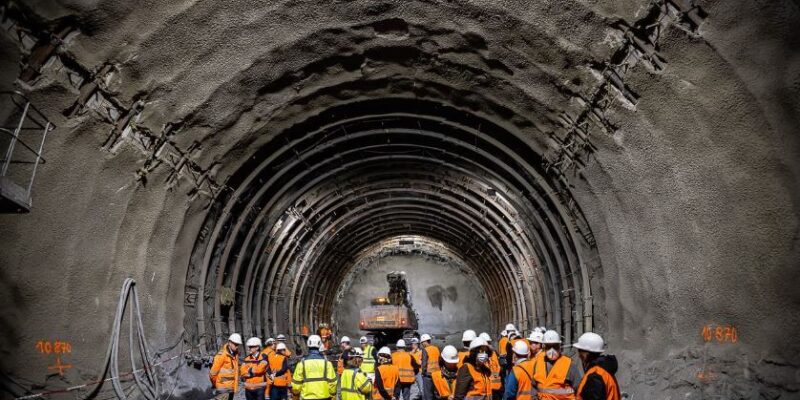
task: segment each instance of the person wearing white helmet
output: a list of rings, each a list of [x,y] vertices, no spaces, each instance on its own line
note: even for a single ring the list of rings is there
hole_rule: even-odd
[[[500,399],[502,396],[501,388],[502,389],[501,367],[498,356],[496,351],[492,351],[489,363],[490,369],[492,373],[491,376],[491,385],[493,392],[493,398]],[[490,335],[486,332],[482,332],[478,337],[482,339],[491,347],[492,340]]]
[[[342,352],[339,357],[337,363],[337,374],[341,375],[344,370],[347,363],[350,355],[351,345],[350,338],[347,336],[343,336],[340,340],[340,348]]]
[[[374,374],[375,367],[377,358],[377,350],[374,346],[369,340],[366,336],[362,336],[359,341],[360,343],[361,349],[364,355],[360,370],[370,376]]]
[[[569,357],[562,354],[561,339],[557,331],[549,330],[544,333],[542,341],[543,351],[535,359],[534,372],[534,378],[537,383],[536,390],[540,396],[544,395],[548,398],[559,399],[575,399],[576,389],[581,380],[583,373],[580,366]]]
[[[469,329],[463,332],[462,337],[462,344],[463,346],[461,351],[459,351],[459,368],[463,364],[463,360],[469,355],[470,342],[477,338],[476,331]]]
[[[542,348],[543,332],[537,328],[529,334],[528,341],[529,345],[532,357],[532,358],[539,354]]]
[[[243,344],[241,336],[237,333],[233,333],[214,357],[212,365],[209,371],[209,377],[215,391],[216,399],[232,399],[238,388],[240,377],[239,356],[239,347]]]
[[[287,347],[285,343],[281,342],[277,344],[275,352],[269,359],[269,364],[271,373],[270,375],[272,383],[269,387],[269,400],[285,400],[288,398],[289,388],[291,385],[291,371],[289,368],[287,351]]]
[[[364,354],[360,348],[356,347],[350,350],[350,354],[348,358],[346,367],[339,377],[337,385],[340,393],[339,400],[367,400],[367,397],[371,395],[372,391],[372,385],[368,376],[359,369],[362,362]]]
[[[415,376],[415,380],[413,388],[417,390],[412,391],[415,399],[423,398],[423,391],[424,393],[422,376],[425,365],[422,360],[423,356],[422,350],[420,346],[420,340],[416,337],[412,337],[410,340],[410,348],[409,352],[414,359],[420,367],[418,372]]]
[[[333,365],[321,354],[322,338],[318,335],[310,335],[307,341],[308,353],[303,359],[295,368],[292,378],[292,390],[294,394],[299,395],[301,399],[308,400],[316,400],[329,399],[337,395],[336,384],[336,373]]]
[[[267,357],[268,360],[275,352],[275,339],[273,338],[267,338],[264,343],[264,346],[261,353]]]
[[[469,400],[476,399],[489,400],[492,396],[490,360],[492,350],[486,341],[480,338],[475,338],[470,343],[469,355],[463,361],[462,365],[457,372],[456,383],[453,396],[453,400]]]
[[[400,392],[403,399],[406,400],[410,400],[412,386],[416,380],[415,376],[420,372],[420,366],[416,359],[410,353],[406,351],[406,344],[404,339],[399,339],[396,345],[397,350],[392,355],[392,364],[398,367]]]
[[[422,369],[421,373],[422,387],[422,400],[432,400],[434,392],[434,387],[432,379],[432,374],[440,369],[440,352],[438,348],[430,342],[433,340],[429,334],[422,334],[420,340],[422,348],[421,359],[421,365]]]
[[[286,336],[284,334],[280,334],[276,336],[276,345],[279,343],[285,343],[287,348],[286,349],[285,354],[287,357],[291,357],[293,353],[292,352],[289,348],[289,344],[286,344],[287,340]]]
[[[618,366],[616,356],[605,354],[605,343],[601,336],[592,332],[586,332],[579,337],[578,342],[573,345],[578,351],[585,373],[577,389],[578,398],[585,400],[617,400],[621,399],[620,390],[615,376]]]
[[[433,387],[432,395],[435,400],[447,400],[451,399],[455,391],[457,371],[458,371],[458,351],[454,346],[448,345],[441,352],[438,362],[440,367],[431,373],[431,379]]]
[[[526,341],[517,341],[514,345],[512,351],[513,361],[513,365],[505,380],[503,400],[531,400],[536,397],[535,391],[534,368],[534,361],[529,358],[530,352],[530,348]]]
[[[372,400],[395,400],[399,398],[400,394],[399,376],[400,376],[398,367],[392,363],[392,354],[390,348],[383,346],[377,353],[378,365],[375,370],[375,374],[373,386],[373,393]]]
[[[510,364],[512,355],[507,353],[507,345],[509,341],[508,335],[508,331],[504,329],[501,331],[500,338],[497,345],[497,351],[499,359],[500,364],[502,368],[502,374],[507,370],[507,364]]]
[[[246,343],[248,354],[244,359],[240,368],[240,374],[244,381],[245,393],[246,400],[260,400],[264,399],[267,385],[267,372],[268,368],[267,357],[261,351],[262,342],[259,338],[254,337],[248,339]]]

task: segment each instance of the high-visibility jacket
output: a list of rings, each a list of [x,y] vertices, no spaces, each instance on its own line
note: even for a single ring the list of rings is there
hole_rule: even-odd
[[[339,377],[337,385],[340,393],[340,400],[367,400],[372,391],[372,387],[371,382],[364,372],[362,372],[356,368],[346,368]]]
[[[441,370],[436,370],[431,375],[435,391],[435,397],[443,399],[447,399],[455,393],[456,380],[454,376],[453,379],[449,380],[444,376]]]
[[[426,352],[427,360],[427,365],[423,366],[422,367],[427,369],[425,370],[427,374],[432,374],[432,373],[440,370],[439,362],[440,354],[439,348],[433,345],[428,345],[422,350]]]
[[[277,352],[275,350],[273,347],[267,347],[262,350],[261,354],[265,355],[267,358],[268,361],[270,357]]]
[[[528,359],[514,366],[512,370],[517,382],[517,387],[516,400],[533,400],[535,382],[533,377],[534,375],[534,371],[535,361],[531,359]]]
[[[507,336],[503,336],[499,339],[498,346],[498,350],[501,357],[505,357],[507,354],[507,348],[508,340],[509,340]]]
[[[412,356],[410,353],[403,351],[398,351],[392,354],[392,364],[398,367],[399,371],[399,379],[401,383],[415,383],[415,377],[414,370],[412,364]]]
[[[540,353],[535,359],[534,378],[537,383],[537,395],[539,399],[556,400],[575,400],[576,396],[572,387],[566,381],[571,363],[571,358],[564,356],[558,358],[552,367],[549,373],[547,373],[545,361],[544,353]]]
[[[284,362],[287,358],[285,355],[274,353],[269,360],[269,364],[271,372],[275,374],[281,370],[283,366]],[[272,381],[272,385],[278,387],[287,387],[291,385],[291,371],[287,369],[285,373],[279,376],[277,374]]]
[[[374,347],[371,345],[367,345],[362,349],[364,353],[363,360],[360,369],[363,372],[369,374],[374,373],[376,361],[374,357],[373,352]]]
[[[416,360],[418,365],[421,365],[422,363],[422,350],[419,348],[418,348],[415,350],[410,351],[410,353],[415,360]]]
[[[393,396],[394,390],[399,382],[399,370],[397,366],[390,364],[382,364],[376,368],[379,372],[383,387],[390,396]],[[377,385],[373,385],[372,400],[385,400],[377,388]]]
[[[266,356],[259,352],[256,357],[249,355],[244,359],[240,369],[240,375],[244,380],[245,390],[252,390],[266,387],[268,383],[267,371],[268,365]]]
[[[337,361],[337,374],[340,375],[342,374],[345,368],[345,355],[349,353],[349,349],[342,352]]]
[[[467,368],[472,378],[472,386],[465,396],[464,400],[489,400],[492,398],[491,379],[489,374],[485,374],[478,370],[470,363],[466,363],[460,368]]]
[[[581,394],[588,377],[592,374],[598,374],[602,379],[604,383],[606,392],[605,397],[606,400],[620,400],[621,398],[620,391],[615,378],[603,368],[597,365],[594,365],[586,371],[578,387],[577,395],[577,399],[581,400]]]
[[[502,386],[502,382],[500,374],[501,372],[501,368],[498,356],[496,352],[493,352],[489,360],[489,365],[491,372],[491,386],[492,390],[497,391],[501,390]]]
[[[336,377],[335,370],[332,364],[323,358],[307,358],[298,363],[292,377],[292,390],[300,395],[301,399],[327,399],[336,396]]]
[[[464,364],[464,360],[469,356],[469,352],[468,350],[458,351],[458,362],[457,364],[458,368],[462,368],[460,367]]]
[[[240,377],[239,364],[238,357],[229,353],[226,344],[215,356],[209,373],[209,377],[214,388],[217,389],[226,389],[235,392],[238,390],[238,384]]]

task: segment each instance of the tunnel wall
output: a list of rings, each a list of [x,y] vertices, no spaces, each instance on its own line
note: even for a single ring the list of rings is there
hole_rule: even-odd
[[[465,267],[442,262],[423,255],[389,255],[376,259],[364,269],[353,273],[357,274],[338,302],[333,317],[340,334],[356,338],[366,333],[358,330],[359,316],[360,310],[370,305],[371,298],[385,297],[388,289],[386,274],[393,271],[405,271],[413,305],[419,320],[418,332],[431,334],[439,345],[446,344],[460,345],[462,331],[466,329],[472,329],[478,332],[492,332],[489,307],[485,293],[475,278],[468,275]]]

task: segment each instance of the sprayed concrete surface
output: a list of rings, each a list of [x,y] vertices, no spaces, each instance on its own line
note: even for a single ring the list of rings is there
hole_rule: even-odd
[[[48,64],[30,85],[29,96],[59,127],[49,138],[33,195],[31,215],[0,215],[0,367],[5,391],[15,396],[68,387],[93,380],[100,374],[122,279],[132,276],[139,284],[146,332],[154,349],[167,348],[183,338],[186,271],[210,203],[187,171],[206,175],[219,187],[260,148],[285,129],[340,103],[389,97],[431,99],[476,115],[511,131],[538,153],[553,153],[562,124],[559,115],[580,116],[615,51],[636,39],[624,36],[628,27],[648,21],[652,1],[295,1],[127,1],[22,1],[20,23],[42,33],[64,21],[76,30],[60,48],[66,64]],[[621,91],[602,114],[607,127],[590,135],[596,149],[586,167],[569,178],[571,195],[587,219],[596,242],[595,258],[582,260],[594,289],[593,322],[621,359],[620,384],[635,399],[793,399],[800,393],[800,289],[800,141],[800,13],[796,1],[696,1],[706,16],[698,29],[678,22],[659,31],[655,48],[642,47],[636,66],[624,74],[624,86],[635,92],[635,106]],[[82,89],[68,80],[70,67],[95,80],[122,115],[142,107],[131,134],[119,135],[103,106],[74,107]],[[429,284],[413,281],[414,301],[431,316],[453,309],[449,298],[468,299],[466,277],[452,293],[444,281],[428,295]],[[19,74],[18,63],[30,53],[6,33],[0,35],[4,83]],[[173,170],[154,160],[165,154],[157,139],[167,138],[190,165],[174,179]],[[37,350],[37,342],[57,340],[72,343],[63,375],[52,370],[56,355]],[[369,297],[386,287],[377,274],[368,274]],[[191,350],[196,343],[186,343],[166,353]],[[163,367],[173,371],[183,363],[174,360]],[[736,342],[723,329],[736,327]]]

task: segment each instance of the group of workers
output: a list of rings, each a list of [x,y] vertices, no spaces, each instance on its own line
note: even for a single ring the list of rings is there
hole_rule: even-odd
[[[495,348],[490,335],[469,330],[463,332],[461,350],[449,345],[440,350],[432,342],[430,335],[424,334],[417,338],[397,340],[394,352],[387,346],[377,349],[367,337],[360,337],[359,347],[354,347],[346,336],[340,340],[341,351],[334,365],[322,352],[325,347],[320,335],[310,335],[307,340],[308,354],[296,364],[293,372],[289,371],[286,346],[279,338],[277,347],[270,338],[263,350],[257,338],[248,339],[247,346],[249,353],[240,366],[236,363],[236,350],[241,343],[241,337],[235,333],[215,358],[211,371],[211,379],[223,399],[236,391],[239,378],[243,380],[247,399],[285,400],[289,392],[303,400],[411,400],[411,387],[416,385],[422,400],[620,400],[620,391],[615,377],[617,362],[615,356],[604,354],[604,341],[598,334],[585,332],[572,347],[577,350],[582,366],[563,353],[561,337],[556,331],[536,327],[526,339],[512,324],[507,324]]]

